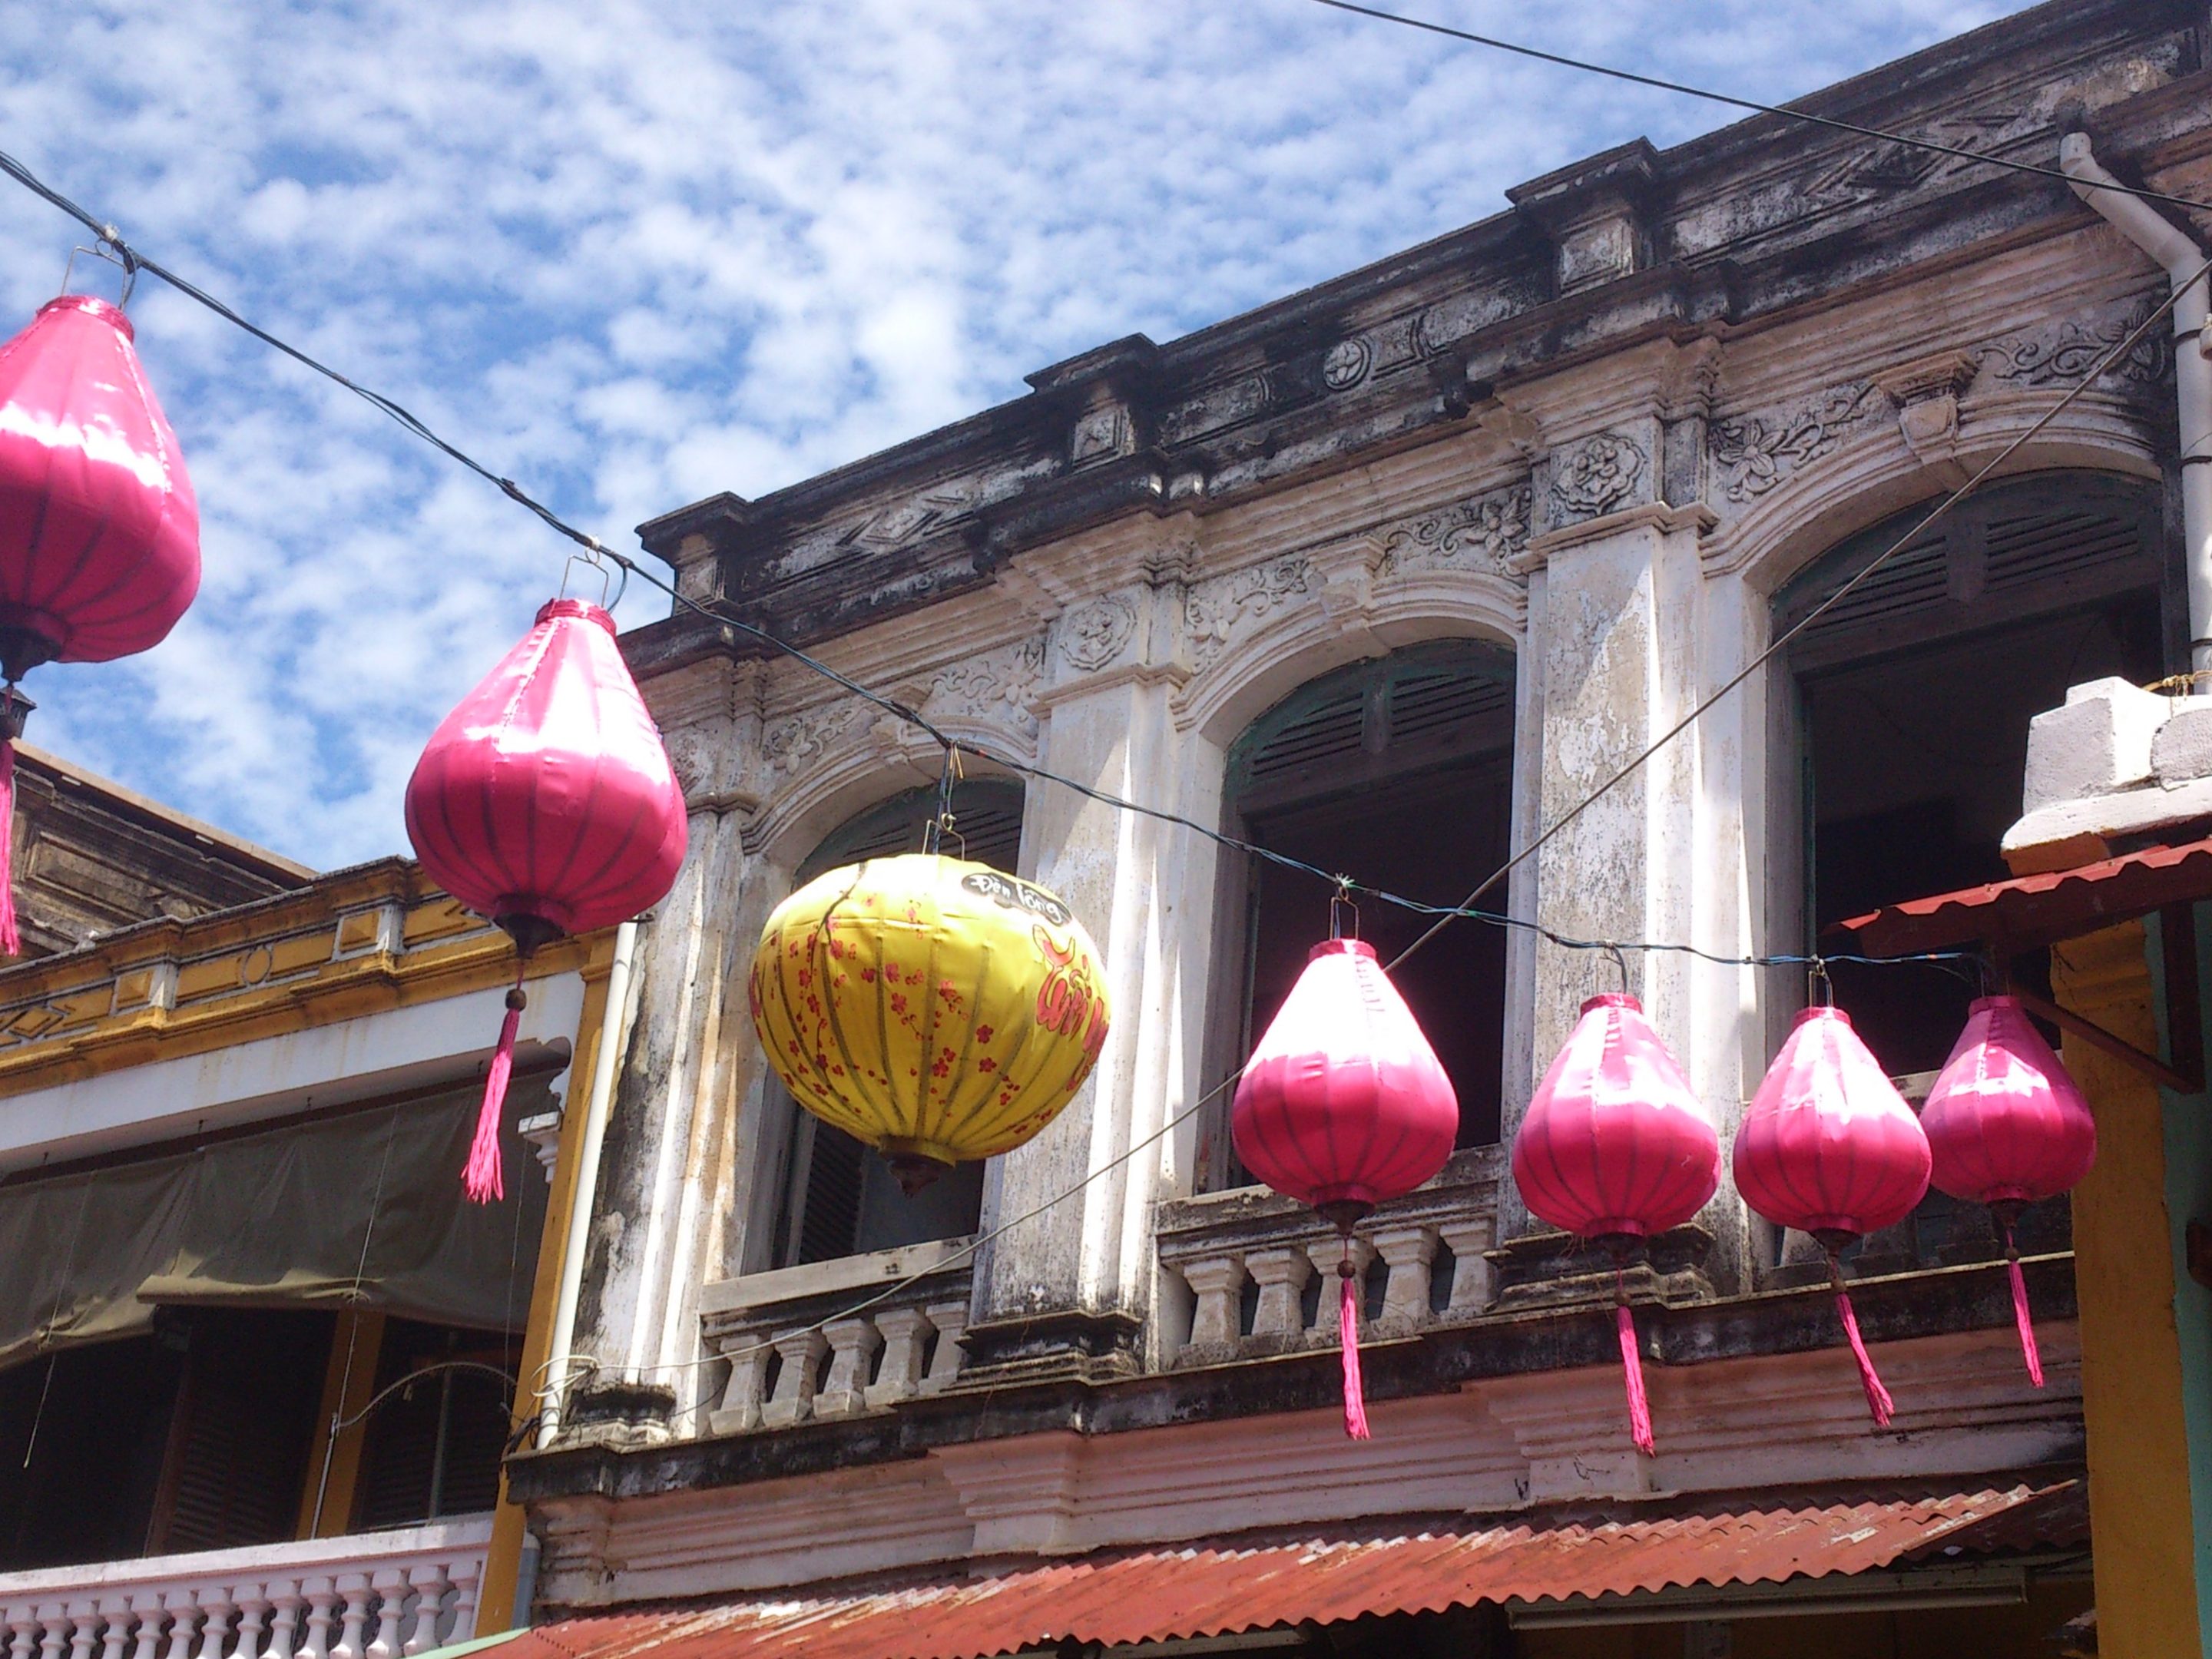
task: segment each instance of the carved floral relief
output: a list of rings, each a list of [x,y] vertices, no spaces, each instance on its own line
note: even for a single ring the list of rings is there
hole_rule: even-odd
[[[1377,573],[1380,577],[1415,570],[1479,568],[1509,574],[1510,561],[1524,550],[1529,536],[1532,495],[1527,485],[1516,485],[1381,527],[1378,532],[1383,550]]]
[[[1111,595],[1094,599],[1069,611],[1060,622],[1060,654],[1074,669],[1089,673],[1103,668],[1119,656],[1133,632],[1136,620],[1134,608],[1125,599]]]
[[[1881,402],[1873,382],[1863,380],[1830,389],[1805,406],[1778,415],[1741,416],[1716,422],[1711,428],[1711,452],[1727,501],[1742,504],[1763,496],[1801,468],[1838,449],[1851,426],[1875,411]]]
[[[1633,441],[1616,434],[1601,433],[1555,452],[1551,461],[1550,496],[1555,524],[1601,516],[1628,502],[1636,494],[1648,462],[1643,448]]]
[[[1192,650],[1194,667],[1202,672],[1220,657],[1238,632],[1277,611],[1304,601],[1315,593],[1318,586],[1310,560],[1293,554],[1260,566],[1198,584],[1186,592],[1183,619]]]

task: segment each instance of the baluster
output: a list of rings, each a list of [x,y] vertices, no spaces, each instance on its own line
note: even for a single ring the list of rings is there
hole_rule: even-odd
[[[60,1659],[67,1641],[68,1631],[68,1610],[65,1604],[59,1602],[42,1604],[39,1611],[40,1631],[39,1647],[40,1659]]]
[[[264,1659],[294,1659],[300,1619],[305,1601],[295,1578],[270,1583],[266,1588],[273,1610]]]
[[[771,1428],[788,1426],[805,1419],[811,1413],[814,1395],[814,1379],[829,1344],[822,1332],[810,1329],[778,1337],[774,1345],[781,1362],[773,1396],[763,1407],[763,1424]]]
[[[1233,1348],[1240,1335],[1240,1300],[1246,1273],[1243,1255],[1233,1251],[1223,1256],[1184,1263],[1180,1269],[1196,1301],[1188,1346],[1217,1353]]]
[[[228,1588],[219,1585],[208,1585],[198,1589],[196,1599],[202,1613],[198,1659],[228,1659],[230,1622],[237,1610]]]
[[[730,1358],[731,1370],[719,1407],[710,1415],[710,1427],[715,1434],[746,1432],[761,1426],[766,1370],[773,1350],[751,1332],[740,1336],[735,1346],[740,1350]]]
[[[1336,1342],[1340,1326],[1340,1289],[1339,1284],[1339,1267],[1345,1256],[1345,1242],[1340,1237],[1333,1236],[1310,1243],[1306,1248],[1317,1272],[1324,1275],[1324,1285],[1314,1333],[1324,1342]],[[1374,1249],[1366,1240],[1356,1238],[1350,1243],[1350,1257],[1358,1283],[1364,1287],[1365,1271],[1374,1255]],[[1359,1291],[1359,1305],[1364,1306],[1364,1288]]]
[[[1389,1267],[1382,1320],[1402,1328],[1425,1323],[1430,1315],[1431,1274],[1438,1237],[1432,1228],[1415,1225],[1381,1229],[1373,1236],[1376,1247]]]
[[[921,1392],[933,1392],[948,1385],[957,1375],[965,1358],[961,1342],[969,1316],[969,1303],[963,1301],[930,1304],[924,1310],[929,1322],[938,1333],[938,1341],[921,1385]]]
[[[332,1650],[332,1659],[365,1659],[365,1634],[371,1602],[372,1587],[368,1575],[361,1573],[339,1574],[335,1582],[336,1592],[344,1603],[340,1641]]]
[[[131,1598],[127,1595],[112,1595],[100,1598],[98,1609],[104,1625],[101,1659],[124,1659],[124,1650],[135,1628],[131,1613]]]
[[[300,1651],[300,1659],[331,1659],[331,1638],[334,1611],[339,1599],[332,1580],[328,1575],[307,1577],[301,1589],[307,1605],[305,1624],[305,1642]]]
[[[398,1659],[401,1651],[400,1630],[407,1589],[407,1576],[402,1570],[388,1567],[376,1571],[370,1583],[377,1597],[377,1632],[366,1650],[371,1659]]]
[[[201,1615],[195,1592],[188,1587],[176,1587],[165,1591],[161,1601],[169,1620],[169,1638],[167,1659],[191,1659],[195,1638],[199,1628]]]
[[[141,1589],[128,1597],[136,1639],[131,1659],[158,1659],[163,1632],[167,1621],[166,1596],[156,1589]]]
[[[233,1595],[240,1613],[233,1659],[264,1659],[264,1641],[270,1605],[264,1593],[264,1587],[256,1583],[235,1586]]]
[[[10,1603],[3,1609],[9,1636],[9,1659],[28,1659],[37,1644],[40,1621],[36,1607],[31,1603]]]
[[[874,1322],[883,1341],[884,1350],[876,1380],[866,1389],[865,1401],[870,1407],[881,1408],[914,1395],[921,1380],[921,1363],[930,1322],[923,1310],[915,1308],[891,1308],[875,1315]]]
[[[438,1626],[446,1594],[452,1587],[441,1564],[433,1562],[413,1567],[407,1575],[415,1594],[413,1629],[402,1650],[410,1658],[438,1645]]]
[[[832,1356],[824,1382],[813,1400],[812,1414],[818,1418],[834,1418],[852,1414],[864,1408],[871,1361],[882,1340],[872,1321],[865,1316],[832,1321],[823,1330]]]
[[[68,1609],[71,1627],[69,1646],[70,1659],[90,1659],[102,1622],[97,1604],[89,1599],[70,1601]]]
[[[1494,1296],[1494,1273],[1485,1253],[1493,1246],[1493,1221],[1488,1217],[1443,1224],[1438,1231],[1454,1256],[1454,1271],[1449,1301],[1443,1316],[1452,1320],[1470,1317],[1487,1310]]]
[[[457,1643],[474,1638],[479,1592],[485,1564],[483,1556],[471,1555],[447,1564],[447,1572],[455,1591],[450,1611],[448,1626],[441,1639],[447,1643]],[[517,1618],[526,1620],[527,1609],[515,1609]]]
[[[1260,1287],[1254,1328],[1255,1336],[1284,1336],[1301,1334],[1304,1328],[1302,1293],[1314,1269],[1304,1249],[1294,1246],[1278,1246],[1251,1251],[1245,1256],[1245,1266]]]

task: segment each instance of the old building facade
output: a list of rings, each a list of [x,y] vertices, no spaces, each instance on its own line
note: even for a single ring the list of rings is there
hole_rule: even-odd
[[[1762,116],[1664,153],[1632,143],[1514,190],[1507,213],[1170,345],[1133,337],[1036,373],[1018,400],[757,502],[720,495],[644,526],[690,599],[804,647],[960,742],[971,849],[1060,893],[1103,947],[1117,1017],[1093,1083],[1049,1131],[962,1185],[903,1208],[869,1162],[794,1114],[750,1036],[743,985],[762,920],[801,875],[914,836],[942,757],[926,733],[694,611],[627,640],[693,805],[691,862],[640,945],[641,1004],[611,1116],[561,1432],[509,1468],[544,1550],[536,1592],[548,1614],[975,1571],[1233,1538],[1529,1521],[1592,1503],[1631,1520],[1740,1499],[1760,1514],[1871,1490],[2045,1507],[1937,1587],[1900,1545],[1862,1585],[1890,1595],[1900,1652],[1943,1643],[1946,1597],[2024,1644],[2090,1603],[2082,1528],[2059,1517],[2086,1454],[2070,1235],[2063,1203],[2029,1224],[2050,1386],[2021,1375],[1988,1225],[1938,1200],[1857,1258],[1858,1298],[1901,1416],[1873,1433],[1815,1262],[1723,1194],[1636,1273],[1661,1453],[1640,1459],[1625,1437],[1604,1274],[1520,1207],[1501,1151],[1586,994],[1614,986],[1613,958],[1517,927],[1459,921],[1401,975],[1460,1088],[1463,1143],[1443,1176],[1368,1229],[1371,1445],[1339,1433],[1326,1228],[1237,1174],[1216,1094],[1327,919],[1328,884],[1260,866],[1179,819],[1443,905],[1552,831],[1484,900],[1565,940],[1695,946],[1624,951],[1626,975],[1726,1132],[1807,992],[1802,970],[1731,960],[1805,951],[1851,911],[2002,874],[2030,715],[2099,672],[2147,682],[2186,665],[2189,634],[2172,325],[2100,366],[2168,294],[2168,276],[2058,177],[2062,138],[2131,181],[2203,200],[2212,189],[2207,17],[2192,4],[2061,0],[1808,100],[1820,114],[1968,151],[1949,156]],[[1971,993],[1947,969],[1836,967],[1838,993],[1894,1074],[1939,1066]],[[1905,550],[1586,811],[1577,806],[1881,550]],[[1588,1623],[1731,1617],[1745,1599],[1687,1571],[1629,1601],[1573,1601]],[[1538,1603],[1620,1587],[1502,1589],[1527,1652],[1583,1651]],[[2052,413],[1958,514],[1914,534],[1925,509]],[[2099,1551],[2133,1548],[2126,1503],[2092,1483]],[[1370,899],[1361,925],[1395,948],[1428,921]],[[1261,1618],[1151,1635],[1177,1639],[1310,1620],[1290,1601]]]

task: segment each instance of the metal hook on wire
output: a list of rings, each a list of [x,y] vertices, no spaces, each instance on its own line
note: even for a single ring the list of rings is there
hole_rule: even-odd
[[[138,262],[118,240],[103,238],[103,246],[96,247],[80,246],[73,247],[65,265],[61,290],[64,295],[70,294],[76,258],[81,254],[113,264],[123,272],[123,279],[117,306],[118,310],[126,308],[134,290]],[[109,246],[118,249],[117,253],[107,251]]]
[[[1625,953],[1618,944],[1611,941],[1603,941],[1600,947],[1611,959],[1620,975],[1620,994],[1626,995],[1631,994],[1630,973]]]
[[[576,566],[581,564],[599,574],[603,584],[599,608],[611,611],[612,603],[618,602],[619,594],[613,594],[613,570],[598,556],[598,549],[594,549],[569,555],[565,562],[556,599],[568,599],[571,577]]]
[[[1336,887],[1329,901],[1329,919],[1330,938],[1333,941],[1343,939],[1341,910],[1351,912],[1352,924],[1351,938],[1356,940],[1359,938],[1359,909],[1351,896],[1354,879],[1348,875],[1340,874],[1336,877]]]
[[[939,782],[936,813],[924,828],[923,851],[933,854],[941,851],[944,836],[950,835],[961,842],[962,857],[965,856],[965,842],[955,829],[954,793],[957,783],[964,781],[964,769],[957,744],[948,740],[945,745],[944,765]]]
[[[1832,982],[1825,958],[1814,954],[1808,959],[1807,971],[1808,1002],[1822,1006],[1832,1006],[1834,1000]]]

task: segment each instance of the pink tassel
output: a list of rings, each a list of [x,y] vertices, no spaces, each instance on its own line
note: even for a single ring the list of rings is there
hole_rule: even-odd
[[[1364,1407],[1358,1334],[1358,1300],[1354,1270],[1348,1261],[1340,1267],[1340,1345],[1342,1363],[1344,1421],[1347,1438],[1368,1441],[1371,1437]]]
[[[1647,1397],[1637,1333],[1632,1310],[1625,1299],[1616,1304],[1616,1321],[1625,1376],[1626,1399],[1632,1437],[1639,1451],[1648,1456],[1656,1456],[1656,1442]]]
[[[1846,1336],[1856,1360],[1873,1420],[1877,1427],[1887,1427],[1893,1419],[1893,1400],[1880,1379],[1863,1340],[1848,1292],[1838,1284],[1835,1294]]]
[[[504,1103],[511,1075],[520,1014],[527,1000],[519,986],[507,994],[507,1009],[498,1043],[487,1072],[485,1087],[470,1156],[464,1174],[464,1192],[470,1200],[481,1204],[503,1199],[503,1179],[500,1141]]]
[[[2027,1373],[2033,1386],[2039,1389],[2045,1387],[2045,1378],[2033,1327],[2024,1274],[2009,1228],[2006,1230],[2008,1273],[2015,1320]]]
[[[16,957],[21,951],[13,884],[13,835],[14,784],[15,756],[12,739],[0,738],[0,955]]]

